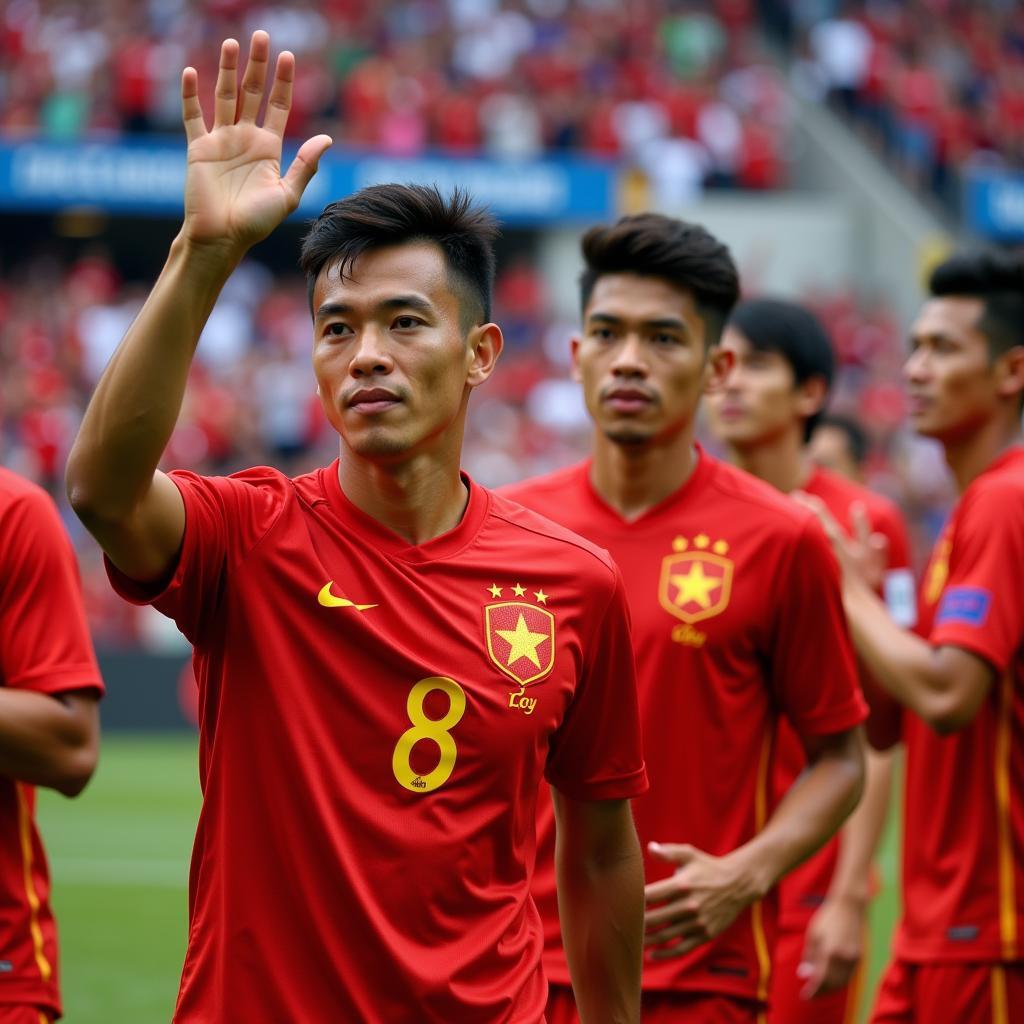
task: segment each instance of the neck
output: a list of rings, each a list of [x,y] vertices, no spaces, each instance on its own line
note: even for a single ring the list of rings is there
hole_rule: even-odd
[[[469,492],[460,475],[458,452],[441,459],[437,453],[421,454],[396,464],[381,464],[357,456],[343,445],[338,473],[340,485],[348,500],[363,512],[411,544],[422,544],[451,530],[460,522],[468,502]]]
[[[682,431],[668,443],[631,446],[613,442],[600,432],[595,434],[591,480],[598,494],[626,520],[634,520],[680,488],[697,467],[692,428]]]
[[[805,454],[802,439],[802,428],[789,430],[767,442],[739,447],[729,445],[730,458],[734,465],[766,482],[780,491],[787,494],[804,487],[811,475],[812,468]]]
[[[974,479],[987,469],[989,465],[1011,446],[1022,443],[1019,417],[1015,414],[1006,418],[995,418],[985,423],[982,427],[959,439],[943,442],[945,457],[956,482],[958,492],[962,493]]]

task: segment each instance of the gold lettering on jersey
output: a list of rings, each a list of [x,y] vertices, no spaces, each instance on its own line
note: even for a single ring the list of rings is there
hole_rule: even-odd
[[[700,648],[703,647],[707,639],[707,635],[689,624],[680,624],[673,627],[671,634],[673,641],[689,646]]]
[[[729,546],[725,540],[712,541],[706,533],[700,533],[690,541],[684,537],[678,537],[672,542],[673,553],[665,556],[662,561],[658,595],[660,606],[691,628],[697,622],[719,615],[728,607],[734,571],[734,562],[727,557]],[[675,641],[701,647],[707,636],[694,629],[682,630],[677,626],[672,634]]]
[[[930,605],[936,603],[943,592],[948,576],[948,563],[951,546],[951,542],[948,536],[944,536],[936,547],[927,571],[924,595],[926,603]]]
[[[526,716],[531,715],[536,708],[537,698],[525,697],[525,685],[515,692],[509,693],[509,708],[520,708]]]
[[[486,605],[484,610],[486,649],[491,662],[518,686],[524,688],[545,678],[553,670],[555,647],[555,614],[544,606],[551,598],[541,587],[533,591],[534,603],[527,600],[498,601]],[[528,588],[517,582],[510,588],[516,597],[526,596]],[[526,714],[527,703],[520,701],[508,706],[523,708]],[[502,590],[496,583],[489,591]]]

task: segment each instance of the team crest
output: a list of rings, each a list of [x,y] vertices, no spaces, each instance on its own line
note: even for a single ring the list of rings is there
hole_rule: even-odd
[[[522,687],[538,682],[551,672],[554,662],[555,636],[555,618],[553,613],[542,607],[522,601],[508,601],[490,604],[485,607],[485,623],[487,650],[490,658],[500,671]],[[512,590],[523,590],[518,586]]]
[[[689,625],[717,616],[727,608],[730,598],[734,564],[727,556],[728,544],[722,540],[712,543],[706,535],[700,534],[690,543],[686,538],[677,537],[673,543],[674,553],[663,558],[659,583],[659,603],[669,613]]]

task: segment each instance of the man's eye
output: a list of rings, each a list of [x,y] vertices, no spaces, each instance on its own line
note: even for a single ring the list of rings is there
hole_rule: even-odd
[[[347,325],[342,323],[331,323],[325,328],[325,333],[332,336],[341,336],[348,333],[349,329]]]
[[[669,345],[676,342],[676,337],[673,335],[665,333],[656,333],[653,337],[654,342],[660,345]]]
[[[611,329],[607,328],[593,328],[591,332],[591,336],[598,340],[605,341],[613,340],[614,335]]]
[[[411,316],[403,316],[396,319],[395,323],[395,327],[402,330],[414,328],[422,323],[419,319]]]

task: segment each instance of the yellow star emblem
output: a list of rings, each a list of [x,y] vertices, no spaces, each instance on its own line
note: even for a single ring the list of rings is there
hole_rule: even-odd
[[[520,597],[524,595],[526,591],[524,587],[517,583],[512,589],[512,590],[515,595]]]
[[[693,600],[702,610],[711,607],[710,593],[723,584],[721,578],[705,576],[701,562],[694,562],[688,573],[684,574],[673,574],[670,578],[671,584],[679,589],[674,603],[680,608]]]
[[[495,584],[488,588],[493,598],[497,598],[501,597],[502,593],[502,588]]]
[[[496,630],[497,634],[510,644],[510,650],[505,664],[511,666],[520,659],[525,657],[539,669],[541,665],[537,652],[539,645],[548,638],[548,634],[531,631],[527,625],[524,616],[520,614],[514,630]]]
[[[533,593],[538,603],[546,605],[547,600],[549,595],[547,595],[542,589]]]

